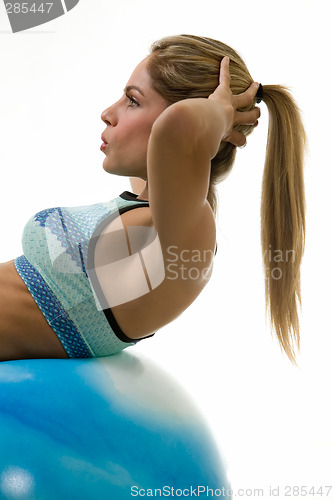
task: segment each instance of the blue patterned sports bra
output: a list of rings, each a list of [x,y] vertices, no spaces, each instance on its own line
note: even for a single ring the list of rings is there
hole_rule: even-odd
[[[128,210],[149,205],[148,201],[138,199],[135,194],[126,191],[113,200],[88,206],[70,207],[58,207],[44,210],[31,217],[24,228],[22,240],[23,255],[15,259],[15,267],[47,321],[58,337],[70,358],[85,358],[107,356],[118,352],[127,347],[135,344],[139,341],[128,338],[119,327],[104,295],[94,266],[95,252],[99,238],[106,226]],[[113,263],[115,271],[118,263]]]

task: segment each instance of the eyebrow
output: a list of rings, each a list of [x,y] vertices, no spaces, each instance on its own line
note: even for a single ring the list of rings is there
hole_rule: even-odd
[[[129,85],[131,86],[127,86],[124,90],[124,93],[126,93],[132,90],[137,90],[143,97],[144,95],[142,91],[138,86],[134,85]]]

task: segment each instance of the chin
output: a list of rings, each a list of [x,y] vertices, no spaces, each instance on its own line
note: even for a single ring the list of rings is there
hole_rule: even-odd
[[[136,177],[144,179],[148,178],[147,177],[147,167],[145,161],[139,161],[135,163],[130,161],[127,163],[122,162],[122,163],[115,161],[115,158],[106,157],[103,162],[103,168],[107,173],[120,176],[127,177]]]
[[[112,175],[114,175],[128,177],[132,176],[133,174],[127,171],[127,169],[116,166],[108,165],[103,162],[103,170]]]
[[[107,161],[107,159],[105,159],[103,163],[103,168],[107,173],[117,175],[124,175],[122,174],[122,170],[119,166],[112,164],[113,163]]]

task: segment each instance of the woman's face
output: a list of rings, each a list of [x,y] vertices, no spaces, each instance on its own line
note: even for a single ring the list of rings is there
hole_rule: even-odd
[[[114,104],[102,112],[101,119],[106,123],[107,127],[103,134],[106,145],[102,144],[101,149],[105,155],[103,166],[104,170],[110,173],[118,175],[147,178],[147,151],[148,141],[153,123],[163,110],[168,106],[168,102],[152,88],[150,77],[147,70],[148,56],[135,69],[125,87],[123,96]]]

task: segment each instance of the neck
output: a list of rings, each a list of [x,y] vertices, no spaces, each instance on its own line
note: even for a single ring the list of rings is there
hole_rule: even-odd
[[[143,199],[149,201],[149,194],[148,185],[148,181],[147,181],[143,189],[138,196],[139,199]]]

